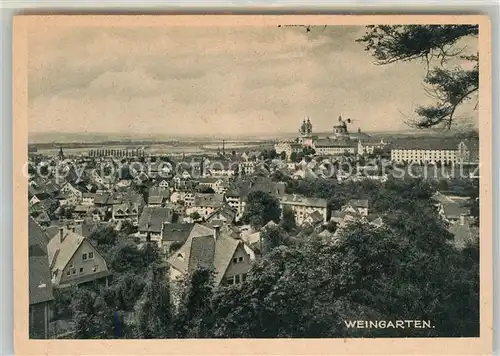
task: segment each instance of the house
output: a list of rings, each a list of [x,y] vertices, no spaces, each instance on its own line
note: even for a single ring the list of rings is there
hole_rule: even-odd
[[[391,160],[397,162],[435,163],[440,162],[444,164],[461,163],[467,163],[471,161],[471,149],[477,146],[477,142],[473,141],[467,141],[456,139],[428,138],[411,140],[406,139],[394,142],[391,148]]]
[[[193,207],[188,208],[186,212],[188,215],[192,213],[197,212],[202,218],[206,218],[216,210],[222,206],[224,201],[224,196],[221,194],[200,193],[196,193],[194,199]]]
[[[159,181],[158,186],[161,189],[168,189],[170,186],[170,184],[167,179],[163,179]]]
[[[180,244],[179,248],[185,243],[196,223],[175,223],[171,224],[164,224],[162,234],[162,244],[163,252],[167,255],[169,255],[171,246],[175,246],[175,244]]]
[[[358,154],[372,154],[374,153],[376,149],[381,149],[386,146],[386,144],[383,139],[379,140],[380,141],[374,140],[365,140],[362,139],[358,140]]]
[[[304,217],[302,225],[312,226],[315,227],[325,222],[325,220],[322,214],[317,210],[316,210],[311,213],[305,218]]]
[[[138,224],[139,205],[132,203],[121,203],[123,204],[113,205],[112,210],[112,216],[111,220],[115,223],[119,223],[128,222],[135,226],[139,225]]]
[[[95,202],[95,199],[97,195],[96,193],[83,193],[82,196],[82,200],[81,204],[87,206],[93,206]]]
[[[323,221],[326,221],[327,217],[327,203],[326,199],[314,198],[310,198],[295,194],[293,195],[283,195],[279,197],[280,205],[282,212],[285,207],[289,207],[294,212],[297,225],[303,225],[304,221],[308,216],[316,211],[323,217]]]
[[[64,193],[67,201],[67,204],[72,205],[77,205],[81,203],[83,198],[83,192],[77,188],[74,184],[67,182],[61,189],[61,193]]]
[[[174,203],[180,203],[187,207],[189,207],[193,206],[195,194],[191,191],[182,190],[178,190],[178,191],[173,192],[170,197],[170,202]]]
[[[255,172],[256,162],[252,161],[243,161],[239,163],[239,170],[240,174],[245,175],[253,175]]]
[[[367,216],[366,215],[366,219],[369,224],[376,228],[383,226],[383,221],[382,217],[376,214],[371,214]]]
[[[170,192],[168,189],[160,188],[151,188],[149,189],[148,200],[148,206],[164,206],[169,200],[170,196]]]
[[[174,213],[172,208],[168,207],[152,207],[146,206],[143,210],[139,220],[138,229],[139,235],[143,241],[149,242],[153,241],[157,242],[159,246],[161,246],[163,225],[169,223],[173,223],[173,217]]]
[[[105,260],[89,241],[84,237],[74,231],[75,227],[70,229],[63,227],[59,227],[59,231],[51,238],[47,246],[49,259],[49,264],[52,276],[52,283],[57,288],[63,288],[93,282],[104,282],[107,286],[109,273]]]
[[[92,206],[82,205],[78,205],[74,207],[73,214],[73,218],[78,220],[82,220],[87,216],[91,215],[93,208]]]
[[[47,199],[50,199],[52,195],[46,192],[40,192],[31,196],[31,198],[28,202],[32,205],[34,205]]]
[[[170,277],[172,282],[182,280],[187,274],[200,267],[208,268],[213,270],[215,274],[215,286],[228,285],[241,283],[246,279],[246,275],[250,270],[252,262],[256,259],[253,251],[240,240],[233,238],[224,228],[218,227],[210,228],[197,223],[191,231],[186,241],[181,248],[170,256],[167,261],[170,266]]]
[[[339,156],[352,154],[356,154],[358,146],[356,142],[348,140],[342,139],[320,139],[314,142],[314,147],[316,155],[325,156]]]
[[[167,202],[167,198],[160,196],[149,196],[148,199],[148,206],[151,207],[161,207],[165,206],[166,202]]]
[[[28,249],[29,265],[29,337],[33,339],[45,339],[49,338],[49,322],[52,317],[52,303],[54,299],[53,292],[47,247],[48,238],[43,228],[39,225],[31,218],[29,218],[28,225],[28,233],[29,245]]]
[[[438,207],[438,214],[447,222],[453,224],[460,222],[470,216],[470,208],[466,205],[468,199],[459,197],[449,196],[438,192],[433,197],[436,202],[436,206]]]
[[[341,211],[353,213],[357,213],[363,216],[367,216],[368,214],[368,210],[369,204],[368,200],[364,199],[351,199],[346,205],[342,206]]]
[[[203,187],[210,188],[216,193],[222,193],[223,189],[222,185],[223,185],[224,180],[219,178],[213,177],[204,177],[206,178],[202,178],[198,179],[198,181],[199,187]]]
[[[100,194],[95,194],[93,197],[93,204],[97,207],[103,207],[108,205],[108,201],[112,200],[111,198],[111,194],[107,193],[104,193]]]
[[[231,225],[235,220],[237,213],[236,211],[231,208],[228,204],[223,204],[223,205],[216,209],[210,214],[207,216],[205,220],[209,223],[216,220],[222,222],[226,225]]]
[[[236,221],[240,219],[244,212],[248,195],[252,192],[258,191],[262,191],[277,197],[285,193],[285,183],[281,182],[275,182],[268,178],[263,178],[253,177],[252,179],[239,181],[237,186],[232,187],[225,193],[225,200],[230,207],[237,212]]]
[[[235,175],[238,171],[239,167],[238,163],[233,161],[213,161],[208,164],[207,171],[210,176],[215,177],[231,177]]]

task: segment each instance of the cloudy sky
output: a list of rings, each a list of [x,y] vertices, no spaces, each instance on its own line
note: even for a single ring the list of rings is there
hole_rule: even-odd
[[[316,132],[328,132],[339,115],[353,119],[353,129],[360,127],[365,131],[406,130],[405,120],[410,118],[415,107],[427,101],[422,84],[426,66],[419,62],[375,66],[372,58],[355,39],[364,33],[364,27],[316,27],[309,33],[300,27],[144,28],[90,28],[38,29],[28,34],[29,74],[29,132],[74,132],[194,134],[206,133],[234,135],[282,132],[296,132],[304,116],[310,116]]]

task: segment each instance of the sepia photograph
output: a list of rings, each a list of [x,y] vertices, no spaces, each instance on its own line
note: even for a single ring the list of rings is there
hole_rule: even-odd
[[[482,69],[490,70],[489,41],[488,27],[480,27],[481,17],[444,17],[443,21],[359,21],[323,21],[312,16],[277,16],[251,24],[245,20],[204,23],[188,16],[176,21],[129,21],[119,16],[85,22],[85,16],[60,16],[35,16],[23,26],[23,91],[17,112],[25,115],[18,164],[18,225],[24,225],[15,253],[27,261],[16,288],[27,297],[19,300],[29,340],[134,339],[332,339],[446,338],[491,340],[491,314],[491,269],[491,220],[491,167],[490,92],[483,92]]]

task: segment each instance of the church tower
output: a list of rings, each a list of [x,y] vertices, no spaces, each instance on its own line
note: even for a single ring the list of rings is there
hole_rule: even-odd
[[[61,160],[64,160],[64,154],[63,152],[62,145],[60,145],[60,149],[58,154],[58,158]]]
[[[338,117],[338,122],[337,124],[333,126],[333,133],[335,138],[338,139],[349,139],[349,133],[347,127],[347,123],[350,123],[351,119],[343,120],[341,116]]]

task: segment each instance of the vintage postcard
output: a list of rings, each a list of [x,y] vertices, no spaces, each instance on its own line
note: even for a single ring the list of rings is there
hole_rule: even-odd
[[[15,341],[17,354],[103,355],[124,354],[304,355],[309,354],[489,354],[492,347],[491,32],[487,16],[301,16],[261,16],[209,15],[145,16],[25,15],[14,18],[14,216]]]

